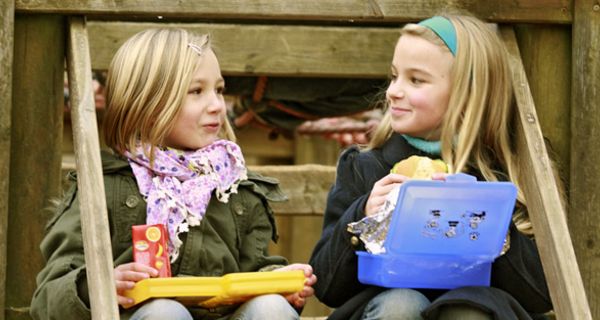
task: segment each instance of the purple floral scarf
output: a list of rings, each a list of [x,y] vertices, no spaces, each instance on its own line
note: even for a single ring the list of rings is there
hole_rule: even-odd
[[[237,193],[238,183],[248,178],[244,159],[239,146],[229,140],[218,140],[211,144],[195,151],[184,151],[168,148],[155,148],[155,156],[152,169],[141,145],[132,152],[126,153],[139,187],[141,193],[147,200],[147,224],[164,224],[169,235],[169,254],[172,262],[177,259],[182,242],[179,238],[179,234],[188,231],[189,227],[199,225],[205,214],[213,189],[219,202],[227,203],[230,194]]]

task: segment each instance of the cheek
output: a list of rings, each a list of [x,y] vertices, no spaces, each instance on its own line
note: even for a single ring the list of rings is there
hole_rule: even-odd
[[[427,94],[427,92],[423,90],[418,90],[413,92],[412,92],[408,98],[410,105],[415,108],[426,109],[427,109],[431,108],[432,102],[431,95]]]

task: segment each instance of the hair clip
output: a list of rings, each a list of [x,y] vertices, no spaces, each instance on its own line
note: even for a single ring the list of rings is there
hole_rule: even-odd
[[[203,54],[203,52],[202,47],[201,47],[197,45],[192,43],[188,43],[188,47],[189,47],[199,55],[202,56]]]

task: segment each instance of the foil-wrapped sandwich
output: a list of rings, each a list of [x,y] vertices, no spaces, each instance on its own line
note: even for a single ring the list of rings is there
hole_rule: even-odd
[[[380,254],[385,253],[384,242],[387,235],[392,214],[396,206],[400,185],[391,190],[387,197],[385,202],[375,214],[364,218],[359,221],[348,224],[348,231],[359,236],[359,237],[364,244],[367,251],[373,254]],[[431,180],[433,173],[448,173],[448,167],[443,161],[438,159],[434,160],[427,157],[417,156],[412,156],[395,164],[391,170],[391,173],[400,174],[414,179]]]

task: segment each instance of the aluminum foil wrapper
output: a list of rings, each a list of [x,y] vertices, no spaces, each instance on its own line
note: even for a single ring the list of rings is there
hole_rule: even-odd
[[[388,232],[392,214],[395,208],[399,192],[400,185],[390,191],[384,204],[374,215],[368,216],[356,222],[349,223],[347,228],[348,232],[358,235],[361,240],[365,245],[366,250],[370,253],[375,254],[380,254],[385,253],[384,243]]]

